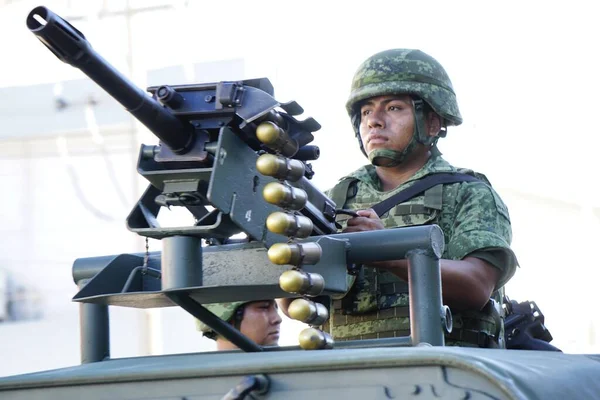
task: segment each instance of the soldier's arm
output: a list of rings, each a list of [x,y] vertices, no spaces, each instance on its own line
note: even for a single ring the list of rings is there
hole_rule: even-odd
[[[452,260],[444,259],[440,260],[442,284],[442,293],[444,303],[456,310],[474,309],[480,310],[485,306],[496,286],[500,275],[500,271],[485,261],[475,257],[466,257],[461,260]],[[369,265],[381,269],[386,269],[406,281],[408,280],[408,264],[407,260],[395,260],[393,261],[378,262]]]
[[[488,262],[476,257],[471,257],[466,254],[459,260],[442,259],[440,263],[441,267],[442,289],[444,303],[455,309],[482,309],[488,301],[499,281],[501,274],[500,270]],[[359,216],[348,220],[345,232],[355,232],[379,229],[384,229],[383,223],[372,209],[358,211]],[[373,263],[369,266],[388,270],[404,280],[408,280],[408,265],[407,260],[394,260]]]

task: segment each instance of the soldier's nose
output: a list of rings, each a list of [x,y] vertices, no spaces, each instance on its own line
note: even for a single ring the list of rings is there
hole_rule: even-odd
[[[384,125],[383,119],[381,118],[380,113],[376,112],[373,112],[367,116],[367,126],[370,128],[376,128],[374,127],[382,128]]]

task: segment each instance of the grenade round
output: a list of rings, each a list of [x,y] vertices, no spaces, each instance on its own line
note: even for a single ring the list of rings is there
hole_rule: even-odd
[[[305,175],[305,166],[301,161],[294,159],[290,159],[269,154],[263,154],[256,160],[256,168],[261,174],[283,180],[288,180],[293,182],[297,181]]]
[[[304,238],[309,236],[313,230],[313,222],[307,217],[299,215],[289,214],[282,212],[274,212],[267,217],[266,224],[268,230],[274,233],[299,238]]]
[[[281,274],[279,280],[280,288],[286,292],[295,294],[299,294],[309,296],[318,296],[323,292],[325,284],[324,279],[320,274],[314,273],[309,273],[298,270],[288,270]]]
[[[263,197],[267,202],[284,208],[288,208],[294,210],[300,210],[306,205],[307,199],[307,195],[304,190],[292,187],[283,183],[277,182],[272,182],[265,185],[263,192]]]
[[[318,329],[314,328],[308,328],[300,332],[299,338],[299,344],[302,349],[307,350],[330,349],[333,347],[333,340],[330,335]]]
[[[309,242],[307,243],[276,243],[270,247],[267,254],[270,261],[278,265],[294,265],[298,266],[302,264],[312,265],[317,263],[320,259],[322,252],[321,248],[317,243]]]
[[[292,157],[298,150],[299,146],[297,141],[289,137],[289,135],[282,129],[274,123],[269,121],[265,121],[258,126],[256,131],[256,135],[259,140],[268,147],[278,152],[287,157]]]
[[[310,325],[319,326],[326,322],[329,318],[329,314],[327,308],[323,304],[300,298],[291,302],[288,309],[288,312],[291,318],[306,323]]]

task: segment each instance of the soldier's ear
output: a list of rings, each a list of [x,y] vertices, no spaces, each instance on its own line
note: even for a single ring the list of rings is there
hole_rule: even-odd
[[[436,113],[432,111],[430,111],[427,115],[426,119],[426,123],[428,134],[428,135],[433,137],[437,136],[440,131],[442,128],[442,120],[440,116]]]

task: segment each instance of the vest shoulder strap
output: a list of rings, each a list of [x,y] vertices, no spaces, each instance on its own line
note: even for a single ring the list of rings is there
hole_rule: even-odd
[[[446,184],[462,182],[482,181],[478,178],[469,174],[459,173],[437,173],[435,174],[429,175],[419,180],[409,187],[378,203],[371,207],[379,216],[383,215],[396,205],[401,204],[407,201],[433,187],[442,184]]]
[[[347,200],[351,196],[349,195],[350,187],[358,182],[357,178],[350,177],[346,177],[338,182],[333,188],[330,193],[330,197],[336,205],[336,208],[339,209],[343,208]]]

